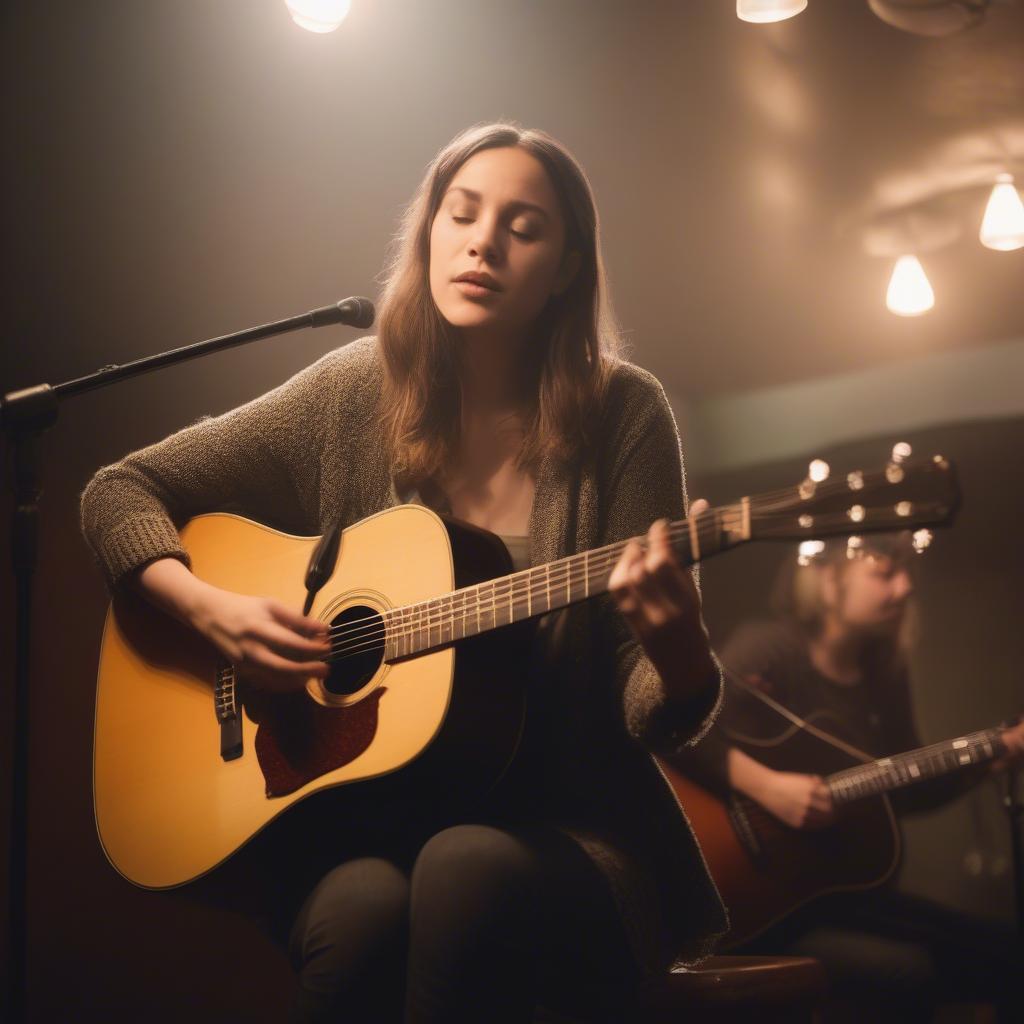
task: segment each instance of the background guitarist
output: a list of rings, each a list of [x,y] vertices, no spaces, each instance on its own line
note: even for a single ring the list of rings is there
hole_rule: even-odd
[[[865,537],[861,557],[847,558],[846,542],[832,542],[806,567],[790,561],[780,573],[774,599],[780,618],[742,624],[720,652],[727,676],[724,710],[704,742],[675,762],[697,781],[720,795],[739,790],[793,829],[826,829],[836,815],[829,790],[811,764],[804,773],[775,771],[730,743],[727,735],[765,736],[765,716],[777,716],[767,735],[780,734],[788,723],[728,676],[736,676],[802,717],[825,710],[842,725],[842,739],[876,758],[922,746],[912,714],[906,653],[913,629],[912,547],[908,534]],[[930,1020],[935,1002],[945,996],[1001,999],[1008,1013],[1011,979],[1019,978],[1020,947],[1012,933],[883,886],[869,892],[823,897],[790,916],[740,951],[809,954],[825,963],[833,992],[842,1002],[875,1019]],[[990,766],[981,766],[930,780],[890,794],[895,810],[924,810],[948,801],[987,775]],[[1010,754],[995,766],[1023,758],[1024,724],[1002,733]]]

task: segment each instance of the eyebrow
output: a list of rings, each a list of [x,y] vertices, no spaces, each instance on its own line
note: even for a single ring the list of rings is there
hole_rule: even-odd
[[[529,210],[537,213],[547,220],[550,219],[548,212],[541,206],[522,200],[514,200],[506,205],[511,208]],[[453,186],[446,192],[445,197],[451,193],[457,191],[464,193],[470,200],[479,201],[483,198],[479,192],[460,186]]]

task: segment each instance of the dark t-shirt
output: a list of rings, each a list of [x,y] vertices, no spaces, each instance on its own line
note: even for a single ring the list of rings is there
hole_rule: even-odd
[[[722,710],[714,727],[693,751],[679,759],[678,765],[707,788],[722,795],[728,791],[727,753],[730,746],[727,733],[774,736],[790,724],[740,683],[746,683],[804,719],[824,711],[836,721],[835,731],[843,740],[873,758],[899,753],[922,746],[913,718],[906,661],[889,647],[864,652],[862,680],[854,684],[839,684],[821,674],[810,661],[807,638],[798,625],[787,619],[749,621],[738,627],[718,653],[725,671],[725,694]],[[929,780],[891,794],[896,808],[904,812],[925,810],[950,800],[978,778],[976,771]],[[829,723],[817,720],[818,726],[829,732]],[[807,765],[807,773],[815,773],[815,766]]]

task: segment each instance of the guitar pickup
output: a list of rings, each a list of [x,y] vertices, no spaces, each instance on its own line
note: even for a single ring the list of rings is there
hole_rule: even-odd
[[[243,752],[242,720],[236,698],[235,675],[233,666],[227,665],[218,670],[214,691],[216,717],[220,727],[220,755],[225,762],[240,758]]]

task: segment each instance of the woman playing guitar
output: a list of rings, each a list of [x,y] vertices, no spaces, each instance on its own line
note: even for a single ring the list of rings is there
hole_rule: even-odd
[[[652,376],[616,356],[615,334],[605,300],[596,211],[586,176],[565,148],[544,133],[497,123],[463,132],[435,158],[407,210],[388,273],[377,334],[330,353],[274,391],[219,417],[206,419],[97,473],[82,497],[83,529],[115,593],[130,587],[210,641],[249,686],[274,694],[301,691],[311,677],[326,677],[329,643],[324,622],[269,598],[216,588],[193,575],[175,528],[199,513],[228,508],[306,536],[349,525],[406,501],[417,502],[505,538],[515,569],[646,533],[648,543],[628,545],[609,579],[611,596],[550,614],[523,643],[530,712],[517,763],[488,800],[439,828],[413,815],[348,830],[312,851],[331,866],[306,896],[291,934],[291,953],[299,978],[297,1020],[527,1021],[537,1000],[561,1001],[598,1019],[618,1020],[643,972],[661,970],[676,954],[699,955],[725,926],[722,910],[686,824],[645,748],[674,755],[704,733],[719,701],[720,674],[703,629],[695,580],[674,560],[662,519],[678,518],[685,506],[679,437],[662,389]],[[317,858],[295,849],[295,877]],[[378,557],[413,561],[415,550],[387,550]]]
[[[809,565],[786,564],[775,592],[781,618],[743,624],[721,650],[728,681],[722,713],[704,743],[675,762],[685,773],[722,798],[738,792],[791,829],[827,831],[845,811],[835,804],[824,765],[808,763],[795,770],[781,770],[763,762],[788,760],[773,739],[793,732],[793,725],[772,703],[871,757],[880,758],[921,747],[911,709],[906,650],[912,630],[912,546],[906,533],[862,538],[858,557],[849,558],[846,543],[832,543]],[[876,890],[823,896],[738,949],[743,952],[812,955],[825,964],[833,994],[872,1020],[930,1020],[936,1001],[943,996],[1003,999],[1010,1012],[1010,983],[1021,967],[1019,944],[1005,931],[882,886]],[[896,811],[921,811],[942,805],[988,775],[991,764],[912,783],[891,796]],[[1001,731],[1005,754],[995,762],[997,768],[1024,755],[1024,723]],[[856,824],[842,841],[843,853],[855,858],[857,842],[870,843],[869,833],[858,837]],[[839,850],[823,851],[821,856],[838,859]],[[819,866],[807,864],[808,876]]]

